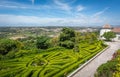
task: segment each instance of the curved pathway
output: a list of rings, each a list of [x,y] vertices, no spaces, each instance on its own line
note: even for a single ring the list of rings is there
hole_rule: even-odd
[[[73,77],[94,77],[94,74],[96,70],[101,64],[105,63],[109,60],[111,60],[113,53],[120,48],[120,42],[107,42],[108,46],[109,44],[110,46],[111,47],[106,50],[92,61],[82,69],[77,72]]]

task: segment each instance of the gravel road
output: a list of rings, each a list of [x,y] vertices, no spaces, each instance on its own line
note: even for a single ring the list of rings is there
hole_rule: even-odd
[[[109,60],[111,60],[113,53],[120,48],[120,42],[107,42],[108,45],[110,45],[110,48],[109,48],[97,57],[86,66],[75,74],[73,77],[94,77],[94,74],[96,70],[101,64],[105,63]]]

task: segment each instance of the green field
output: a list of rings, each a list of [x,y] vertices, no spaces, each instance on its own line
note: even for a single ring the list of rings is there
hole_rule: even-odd
[[[68,49],[61,47],[56,47],[48,49],[44,51],[36,51],[40,53],[29,54],[27,54],[31,52],[30,51],[24,50],[18,51],[20,52],[15,53],[16,58],[10,59],[1,60],[0,63],[0,77],[66,77],[69,73],[73,71],[77,68],[82,64],[84,63],[103,49],[106,48],[102,46],[102,42],[100,41],[96,41],[96,42],[92,44],[88,44],[87,42],[81,43],[79,45],[79,52],[74,52],[73,49]]]

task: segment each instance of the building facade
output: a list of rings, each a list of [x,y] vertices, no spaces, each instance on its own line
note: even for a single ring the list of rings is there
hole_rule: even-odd
[[[112,31],[116,33],[116,37],[112,40],[116,41],[120,41],[120,27],[112,27],[108,24],[104,25],[100,31],[100,38],[104,40],[105,38],[103,36],[104,33],[107,32]]]

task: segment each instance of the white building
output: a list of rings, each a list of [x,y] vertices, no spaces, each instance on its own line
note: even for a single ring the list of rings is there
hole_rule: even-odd
[[[110,24],[105,24],[107,25],[104,25],[102,29],[100,31],[100,37],[101,39],[105,39],[102,35],[106,32],[112,31],[116,33],[116,38],[115,38],[112,40],[119,41],[120,41],[120,27],[115,28],[117,27],[114,28],[109,25]]]
[[[120,41],[120,27],[115,27],[117,28],[113,28],[112,31],[116,33],[116,38],[114,38],[114,40],[119,41]]]

